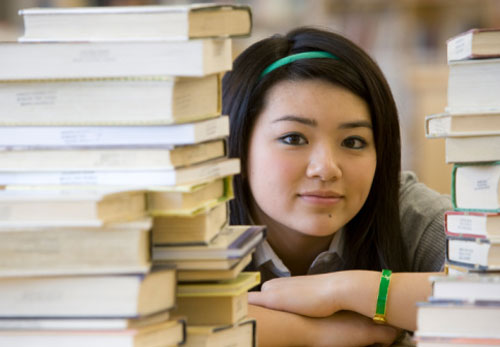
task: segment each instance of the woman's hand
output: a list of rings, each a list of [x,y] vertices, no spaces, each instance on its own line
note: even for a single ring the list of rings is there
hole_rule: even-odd
[[[266,307],[271,309],[290,312],[312,317],[327,317],[341,310],[348,310],[352,308],[346,306],[346,295],[355,294],[353,290],[352,286],[364,286],[364,299],[373,304],[373,312],[375,308],[376,298],[378,289],[376,286],[380,278],[380,273],[372,271],[341,271],[325,274],[301,276],[274,279],[266,282],[262,285],[260,292],[249,292],[248,299],[250,304]]]

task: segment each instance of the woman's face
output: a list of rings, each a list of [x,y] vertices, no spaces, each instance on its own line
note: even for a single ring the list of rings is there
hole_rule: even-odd
[[[248,165],[249,182],[254,201],[253,213],[259,223],[267,224],[269,228],[280,225],[311,236],[326,236],[335,233],[357,214],[366,200],[370,190],[376,167],[376,152],[369,109],[365,101],[346,89],[321,80],[306,80],[302,81],[282,81],[269,90],[264,107],[257,120],[250,139]]]

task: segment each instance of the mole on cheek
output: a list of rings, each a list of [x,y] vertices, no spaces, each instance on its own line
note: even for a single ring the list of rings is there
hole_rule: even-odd
[[[329,216],[327,217],[332,218],[332,215],[330,214],[327,215]]]

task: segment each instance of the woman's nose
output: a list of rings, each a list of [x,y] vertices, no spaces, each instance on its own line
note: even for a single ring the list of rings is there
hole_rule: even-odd
[[[310,160],[307,168],[306,173],[307,177],[312,178],[318,178],[323,181],[336,180],[342,176],[342,171],[340,166],[338,162],[338,158],[332,149],[326,146],[321,146],[314,150],[311,154]]]

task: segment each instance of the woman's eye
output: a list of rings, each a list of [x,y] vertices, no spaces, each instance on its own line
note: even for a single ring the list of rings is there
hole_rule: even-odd
[[[304,136],[300,134],[288,134],[279,138],[280,141],[288,145],[304,145],[308,143],[308,142]]]
[[[365,140],[359,137],[350,137],[343,140],[342,145],[345,147],[353,149],[361,149],[366,147],[367,143]]]

